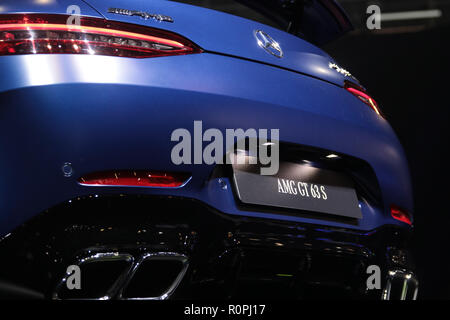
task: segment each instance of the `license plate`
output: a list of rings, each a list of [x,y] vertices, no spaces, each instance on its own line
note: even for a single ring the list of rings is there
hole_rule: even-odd
[[[300,164],[289,162],[281,162],[279,170],[277,175],[269,176],[260,175],[260,170],[255,170],[256,165],[233,165],[233,178],[238,197],[242,203],[317,212],[344,217],[360,219],[362,216],[353,182],[347,175],[329,170],[318,168],[305,164]]]

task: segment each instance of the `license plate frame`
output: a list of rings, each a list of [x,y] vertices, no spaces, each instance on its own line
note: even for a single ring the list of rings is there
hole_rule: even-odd
[[[313,166],[309,164],[289,162],[280,162],[278,174],[270,176],[260,175],[259,165],[241,164],[233,164],[233,181],[237,196],[243,204],[298,210],[355,219],[362,219],[362,214],[353,181],[349,176],[343,173]]]

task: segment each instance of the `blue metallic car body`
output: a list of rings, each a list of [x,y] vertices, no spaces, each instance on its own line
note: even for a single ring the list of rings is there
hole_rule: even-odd
[[[343,89],[345,76],[328,67],[333,60],[319,48],[287,33],[255,22],[211,10],[165,1],[99,1],[54,1],[42,6],[32,1],[7,1],[2,4],[2,13],[39,12],[64,14],[68,5],[77,2],[84,15],[162,28],[179,33],[198,44],[206,52],[192,55],[141,59],[80,55],[29,55],[0,57],[0,173],[0,237],[46,209],[79,196],[98,194],[152,194],[180,196],[197,199],[227,214],[316,224],[368,231],[386,225],[408,226],[390,217],[389,207],[393,203],[413,212],[412,194],[407,163],[400,143],[387,121]],[[368,202],[360,202],[363,218],[355,225],[337,222],[238,209],[231,188],[223,189],[216,179],[209,179],[214,166],[200,165],[173,165],[170,159],[171,144],[170,133],[177,128],[193,129],[193,120],[202,120],[204,128],[280,128],[280,139],[284,142],[316,147],[359,158],[369,163],[376,175],[382,193],[383,209],[372,207]],[[191,172],[193,179],[180,189],[85,187],[76,182],[76,178],[91,172],[115,169],[143,169]],[[108,14],[107,7],[125,7],[132,9],[150,11],[173,16],[174,24]],[[286,56],[282,59],[273,57],[257,46],[252,32],[262,28],[280,43]],[[75,173],[73,177],[65,177],[60,169],[65,162],[71,162]]]

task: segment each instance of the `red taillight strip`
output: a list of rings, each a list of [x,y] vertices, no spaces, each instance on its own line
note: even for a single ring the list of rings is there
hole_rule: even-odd
[[[348,91],[357,96],[363,97],[363,98],[367,99],[368,103],[365,104],[367,104],[379,115],[381,116],[381,114],[379,110],[375,101],[368,95],[362,91],[359,90],[351,87],[349,87],[345,89],[349,90]]]
[[[367,105],[376,112],[379,116],[383,117],[383,115],[376,102],[372,97],[368,95],[364,88],[353,82],[349,81],[346,80],[344,84],[344,88],[350,93]]]
[[[410,217],[408,213],[404,210],[394,205],[392,205],[390,209],[391,210],[391,214],[394,219],[401,221],[410,225],[412,225],[412,222]]]
[[[178,188],[184,186],[191,178],[189,174],[181,173],[170,173],[147,171],[140,171],[121,170],[117,171],[97,172],[81,177],[78,181],[79,184],[85,186],[100,186],[123,187],[148,187],[171,188]]]
[[[171,31],[141,25],[90,17],[80,16],[80,25],[65,24],[70,16],[54,14],[34,14],[0,14],[0,55],[51,54],[76,54],[99,55],[133,58],[144,58],[192,54],[204,52],[201,48],[188,39]]]
[[[56,31],[81,32],[86,33],[90,33],[101,34],[111,36],[132,38],[142,40],[160,43],[180,48],[184,47],[184,45],[178,42],[167,39],[124,31],[102,28],[86,26],[67,25],[59,24],[0,24],[0,31],[10,31],[27,30],[31,31],[35,30]]]

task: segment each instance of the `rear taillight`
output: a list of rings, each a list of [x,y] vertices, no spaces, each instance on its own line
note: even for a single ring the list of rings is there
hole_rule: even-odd
[[[147,171],[116,170],[116,171],[97,172],[81,177],[78,181],[78,183],[85,186],[111,186],[134,187],[150,187],[171,188],[175,188],[183,186],[190,180],[190,175],[182,173],[171,173]]]
[[[361,87],[351,82],[347,81],[346,81],[344,86],[346,90],[358,98],[363,102],[374,110],[378,115],[382,116],[381,112],[375,100],[367,94],[367,92]]]
[[[203,52],[200,48],[186,38],[168,31],[143,26],[88,17],[80,17],[80,25],[65,24],[69,16],[63,15],[21,14],[12,14],[8,15],[0,15],[0,55],[35,54],[83,54],[117,56],[122,57],[142,58],[175,55],[182,55]]]
[[[394,219],[401,221],[410,225],[412,225],[412,222],[410,216],[407,211],[394,205],[392,205],[390,209],[391,209],[391,214]]]

